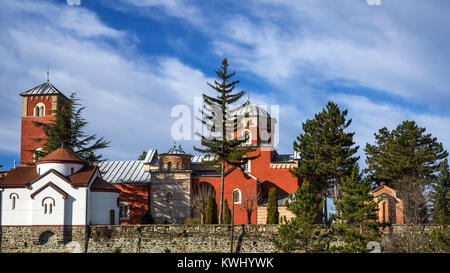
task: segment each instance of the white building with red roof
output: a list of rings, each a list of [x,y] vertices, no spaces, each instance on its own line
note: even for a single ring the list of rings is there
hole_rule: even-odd
[[[97,165],[90,165],[68,150],[61,148],[37,161],[35,166],[20,166],[11,170],[0,182],[0,226],[82,226],[92,224],[119,224],[119,218],[118,201],[120,190],[103,180],[101,173]]]

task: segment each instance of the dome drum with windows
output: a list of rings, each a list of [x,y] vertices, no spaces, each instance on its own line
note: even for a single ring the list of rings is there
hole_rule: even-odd
[[[168,152],[158,155],[158,167],[159,171],[169,171],[167,172],[176,171],[185,171],[191,169],[191,157],[193,156],[184,152],[180,144],[177,148],[175,141],[172,148],[170,148]]]
[[[74,174],[84,166],[88,164],[87,162],[81,159],[71,152],[63,148],[61,148],[56,150],[48,155],[36,161],[37,174],[42,174],[52,169],[56,170],[65,176],[68,176]]]

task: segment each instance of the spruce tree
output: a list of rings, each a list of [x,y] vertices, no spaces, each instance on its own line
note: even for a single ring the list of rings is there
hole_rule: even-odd
[[[277,249],[286,252],[304,252],[308,253],[313,252],[324,252],[327,248],[327,243],[328,233],[322,226],[317,224],[318,218],[323,205],[322,195],[306,180],[304,180],[301,187],[298,188],[294,194],[289,196],[289,200],[286,203],[286,208],[296,216],[289,220],[284,217],[283,224],[278,228],[279,238],[274,240],[274,244]]]
[[[290,172],[300,179],[305,179],[311,181],[311,186],[322,193],[324,197],[324,219],[327,223],[327,206],[326,197],[334,197],[334,201],[339,200],[339,192],[338,187],[341,179],[351,174],[352,169],[354,165],[360,158],[354,155],[358,152],[359,146],[354,146],[355,142],[353,140],[354,132],[346,132],[352,121],[346,119],[348,110],[341,111],[336,103],[328,102],[325,108],[319,113],[315,114],[314,119],[308,120],[302,124],[303,133],[300,134],[294,142],[294,150],[299,154],[299,166]]]
[[[208,131],[208,135],[203,135],[197,131],[196,134],[201,137],[201,144],[204,148],[199,148],[194,146],[194,150],[203,153],[206,157],[212,159],[203,161],[206,164],[219,165],[218,171],[220,172],[221,179],[220,194],[219,223],[223,222],[223,208],[224,190],[225,168],[230,167],[235,167],[244,172],[244,165],[250,160],[256,159],[259,155],[253,156],[246,155],[256,150],[250,146],[242,145],[247,142],[248,138],[242,139],[237,138],[229,139],[229,135],[236,129],[227,120],[229,113],[232,109],[229,109],[231,105],[239,100],[245,94],[245,90],[233,94],[234,89],[239,82],[230,80],[237,72],[228,73],[228,64],[227,59],[223,59],[221,68],[215,72],[220,81],[215,80],[214,84],[206,83],[219,94],[214,97],[203,94],[203,98],[204,104],[201,113],[202,117],[199,118]]]
[[[223,223],[226,224],[231,224],[231,211],[229,207],[229,205],[227,199],[225,199],[224,204],[224,219]]]
[[[279,216],[278,205],[277,194],[276,187],[275,189],[274,187],[269,190],[268,194],[267,213],[267,224],[278,224],[279,222]]]
[[[365,171],[368,175],[368,179],[377,183],[382,182],[398,191],[398,197],[403,201],[405,220],[407,224],[417,224],[424,223],[428,220],[427,203],[425,196],[426,186],[436,179],[436,173],[438,170],[440,161],[449,155],[440,142],[430,134],[426,134],[426,129],[418,126],[414,121],[404,121],[393,130],[391,132],[385,127],[379,130],[375,135],[375,145],[367,144],[365,148],[367,168]]]
[[[343,180],[341,185],[342,197],[341,201],[336,202],[335,207],[342,213],[336,218],[337,222],[335,226],[335,234],[339,237],[343,239],[344,244],[331,248],[335,251],[340,252],[353,252],[358,253],[363,252],[367,252],[367,244],[371,241],[378,241],[380,237],[380,230],[379,232],[380,223],[376,222],[377,218],[378,204],[371,193],[371,185],[366,180],[362,180],[362,177],[356,165],[350,177]]]
[[[450,188],[450,172],[447,158],[441,162],[439,170],[439,174],[436,182],[432,184],[432,192],[431,196],[432,202],[432,212],[433,222],[439,224],[443,225],[447,225],[449,221],[449,209],[448,196]]]
[[[32,121],[34,125],[42,129],[45,135],[45,138],[34,138],[33,140],[38,143],[44,142],[42,150],[30,150],[34,155],[35,158],[41,158],[61,147],[69,150],[82,159],[86,160],[88,163],[93,164],[102,161],[102,155],[97,153],[98,150],[109,147],[109,141],[105,141],[103,137],[97,139],[97,135],[87,135],[83,130],[88,123],[81,115],[85,107],[80,105],[76,96],[76,93],[72,93],[70,97],[71,103],[67,106],[61,108],[61,109],[51,111],[55,116],[55,121],[48,123],[44,123],[36,121]]]

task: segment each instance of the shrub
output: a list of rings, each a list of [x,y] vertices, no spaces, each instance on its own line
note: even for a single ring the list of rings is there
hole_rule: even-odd
[[[217,222],[217,205],[214,199],[210,196],[209,196],[207,201],[205,217],[205,224],[216,224]]]
[[[223,223],[226,224],[231,224],[231,211],[229,207],[227,199],[225,199],[224,206],[224,219]]]
[[[277,198],[277,193],[276,188],[272,187],[269,191],[268,195],[267,214],[267,224],[278,224],[279,222],[279,216]]]
[[[189,225],[197,225],[201,224],[201,219],[199,218],[187,218],[184,223],[184,224]]]

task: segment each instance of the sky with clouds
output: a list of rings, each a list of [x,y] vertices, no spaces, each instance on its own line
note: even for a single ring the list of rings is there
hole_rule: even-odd
[[[279,153],[292,153],[292,143],[301,130],[301,123],[313,117],[330,99],[349,112],[348,117],[353,120],[350,130],[356,132],[355,139],[360,148],[361,164],[365,165],[363,148],[367,142],[374,143],[373,134],[385,126],[393,130],[402,120],[414,120],[450,149],[450,53],[448,49],[450,45],[450,2],[446,0],[382,0],[381,6],[371,6],[364,0],[258,0],[236,1],[160,0],[80,0],[81,5],[68,5],[66,0],[1,0],[0,5],[0,100],[0,164],[6,169],[12,167],[13,160],[19,161],[21,104],[20,93],[46,81],[47,64],[50,66],[50,81],[67,96],[76,91],[85,107],[84,116],[90,123],[86,131],[105,137],[112,145],[101,153],[109,160],[135,159],[142,151],[153,147],[164,153],[172,145],[171,126],[178,118],[171,116],[172,107],[181,104],[188,105],[193,111],[194,97],[213,92],[205,83],[212,82],[222,59],[226,57],[240,82],[238,88],[247,91],[253,104],[279,105]],[[192,152],[196,141],[180,141],[185,151]]]

